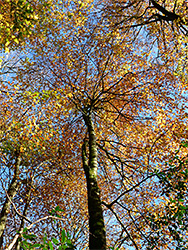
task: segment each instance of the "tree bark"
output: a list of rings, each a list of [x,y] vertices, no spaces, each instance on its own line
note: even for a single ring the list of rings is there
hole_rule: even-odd
[[[17,192],[19,187],[18,183],[19,171],[20,164],[21,160],[21,158],[17,153],[16,160],[14,174],[13,178],[10,184],[7,192],[7,196],[4,204],[0,214],[0,249],[2,249],[3,241],[3,236],[7,220],[8,212],[9,214],[12,199],[13,199]]]
[[[180,16],[174,13],[169,11],[160,5],[154,0],[151,0],[152,3],[154,7],[164,14],[165,16],[160,16],[164,18],[165,17],[165,20],[172,21],[177,20]]]
[[[26,217],[28,208],[29,208],[31,193],[31,189],[32,181],[33,181],[31,178],[31,183],[28,183],[29,186],[31,186],[27,188],[30,189],[26,192],[25,199],[26,202],[25,205],[23,212],[23,216],[25,216],[21,218],[21,221],[20,226],[18,231],[20,232],[24,229],[25,219],[24,217]],[[15,245],[15,250],[20,250],[21,248],[21,243],[18,237],[16,244]]]
[[[88,129],[89,145],[89,149],[88,153],[89,155],[87,158],[86,141],[85,139],[83,144],[82,151],[82,155],[83,167],[84,169],[87,182],[88,202],[89,225],[89,249],[92,250],[96,249],[99,250],[105,250],[106,248],[106,233],[104,224],[104,220],[102,208],[102,205],[100,197],[100,192],[97,181],[97,169],[98,165],[97,158],[97,152],[96,137],[92,120],[91,115],[87,115],[89,116],[84,116],[84,118],[86,125]],[[89,156],[89,161],[88,159]]]

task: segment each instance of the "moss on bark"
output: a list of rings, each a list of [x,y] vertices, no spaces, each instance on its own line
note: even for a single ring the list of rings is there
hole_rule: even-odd
[[[91,250],[96,249],[105,250],[106,248],[106,233],[105,229],[103,213],[102,209],[102,205],[100,197],[100,190],[98,186],[97,179],[97,169],[98,165],[97,158],[97,152],[96,137],[94,129],[94,127],[91,116],[86,116],[88,117],[84,117],[85,122],[88,129],[89,145],[88,157],[87,158],[86,151],[86,143],[85,139],[84,142],[82,149],[82,155],[83,165],[87,182],[88,202],[89,224],[89,249]]]

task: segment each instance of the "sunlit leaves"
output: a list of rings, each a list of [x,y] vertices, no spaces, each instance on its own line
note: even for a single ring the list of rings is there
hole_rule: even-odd
[[[161,14],[151,1],[112,1],[102,1],[97,5],[97,1],[54,1],[50,8],[51,20],[47,20],[44,26],[38,22],[44,15],[38,16],[34,25],[22,22],[18,29],[24,29],[25,25],[33,31],[38,31],[38,35],[30,40],[25,47],[27,57],[11,82],[1,83],[1,158],[6,162],[9,156],[14,156],[15,148],[19,148],[23,160],[20,178],[33,178],[31,202],[28,214],[38,218],[49,210],[57,216],[64,215],[66,227],[80,248],[87,246],[88,223],[86,182],[82,165],[81,150],[84,138],[88,142],[88,131],[84,118],[90,113],[95,129],[98,151],[98,180],[101,191],[101,197],[104,202],[105,218],[109,245],[128,248],[130,246],[141,249],[148,244],[156,249],[155,242],[159,243],[158,249],[166,249],[171,235],[169,225],[174,226],[174,220],[180,222],[188,209],[183,202],[187,174],[186,169],[171,168],[165,163],[171,159],[183,140],[182,145],[186,146],[187,130],[186,96],[187,92],[187,56],[186,39],[179,26],[182,21],[167,22],[164,18],[160,21],[155,20]],[[61,241],[65,241],[66,235],[63,230],[57,241],[53,237],[49,244],[47,238],[43,238],[43,228],[47,228],[47,237],[51,232],[51,228],[45,223],[33,230],[51,249]],[[176,13],[183,19],[185,29],[187,10],[183,1],[176,1]],[[173,11],[175,2],[168,1],[163,5],[163,1],[157,1],[169,11]],[[21,43],[10,36],[14,35],[8,30],[7,36],[15,46]],[[55,233],[64,228],[62,224],[53,224]],[[186,148],[181,148],[182,158],[186,153]],[[47,6],[42,5],[44,14]],[[161,229],[161,239],[157,236]],[[60,210],[54,209],[57,204]],[[29,8],[36,3],[30,3]],[[18,198],[16,205],[20,206]],[[89,156],[89,147],[86,152]]]
[[[34,35],[34,28],[40,24],[46,19],[45,15],[48,16],[48,12],[50,8],[51,1],[34,1],[31,3],[25,0],[16,0],[12,1],[6,0],[2,0],[0,3],[1,7],[0,8],[0,40],[1,48],[5,49],[5,52],[9,52],[9,49],[17,47],[19,45],[23,44],[25,39],[30,38]]]
[[[183,156],[181,150],[175,157],[172,161],[170,161],[168,170],[158,173],[157,175],[162,185],[162,190],[161,197],[164,197],[164,205],[152,213],[150,212],[148,217],[149,223],[152,229],[151,235],[148,242],[148,249],[155,249],[155,245],[163,245],[162,241],[166,240],[168,242],[168,246],[176,246],[180,249],[186,249],[188,244],[187,225],[188,210],[187,203],[187,185],[188,179],[187,162],[187,155]],[[186,142],[182,142],[182,146],[186,148],[187,147]]]

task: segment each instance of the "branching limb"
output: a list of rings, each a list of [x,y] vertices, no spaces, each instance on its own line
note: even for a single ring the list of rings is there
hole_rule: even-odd
[[[64,221],[66,220],[55,216],[48,215],[50,216],[46,216],[42,218],[41,218],[34,222],[26,228],[28,229],[26,230],[30,230],[34,225],[39,223],[40,222],[44,220],[50,219],[54,219]],[[11,243],[5,250],[12,250],[18,239],[23,232],[23,228],[19,233],[15,235]]]

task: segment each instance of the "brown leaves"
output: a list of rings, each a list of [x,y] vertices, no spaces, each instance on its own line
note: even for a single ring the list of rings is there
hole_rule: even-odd
[[[180,25],[184,21],[178,20],[167,20],[172,13],[179,16],[187,15],[187,10],[183,1],[173,1],[166,1],[166,6],[160,1],[131,1],[101,2],[103,6],[107,3],[112,5],[103,8],[105,15],[101,15],[102,5],[92,6],[92,2],[84,1],[80,2],[64,1],[53,4],[52,22],[45,26],[46,33],[45,37],[35,37],[25,50],[31,51],[30,58],[24,62],[23,67],[18,71],[13,84],[1,84],[1,139],[3,140],[2,165],[6,163],[6,168],[11,169],[11,165],[7,156],[13,157],[14,147],[19,146],[22,154],[22,170],[19,178],[33,178],[33,185],[27,187],[31,188],[31,203],[28,211],[37,219],[57,204],[64,210],[63,216],[67,219],[66,226],[80,246],[85,246],[87,239],[86,233],[88,229],[86,184],[82,165],[81,150],[84,138],[88,140],[88,129],[84,120],[90,115],[94,126],[98,150],[98,184],[101,190],[101,197],[106,205],[105,216],[109,245],[116,244],[120,247],[128,247],[132,244],[139,249],[147,242],[152,228],[148,223],[148,216],[151,211],[154,215],[154,224],[163,213],[166,203],[161,194],[161,185],[155,176],[157,171],[167,171],[166,163],[179,147],[180,141],[187,138],[186,93],[186,57],[185,40],[180,30],[184,30]],[[159,248],[166,249],[169,238],[165,236],[163,244],[159,240]],[[25,199],[24,192],[27,186],[23,186],[17,196]],[[34,229],[42,234],[43,226]],[[18,198],[15,205],[19,206],[21,203]],[[85,153],[89,155],[89,146]],[[143,26],[145,30],[138,30]]]

